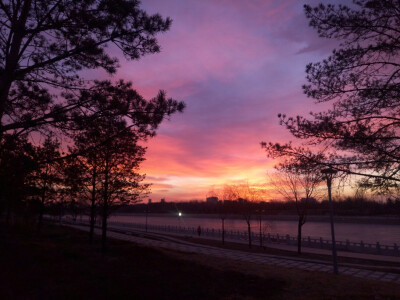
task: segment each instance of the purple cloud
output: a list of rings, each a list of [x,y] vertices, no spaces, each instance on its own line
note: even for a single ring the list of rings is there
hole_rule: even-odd
[[[279,141],[291,139],[290,135],[278,122],[277,113],[285,113],[289,115],[306,114],[315,108],[313,102],[302,94],[301,85],[305,83],[305,66],[308,62],[317,61],[328,55],[333,44],[319,38],[314,30],[308,27],[301,3],[295,0],[283,1],[274,0],[268,1],[257,0],[251,1],[228,0],[178,1],[146,0],[142,6],[150,13],[158,12],[173,19],[171,30],[158,38],[163,51],[158,54],[147,56],[136,62],[124,63],[116,78],[122,77],[133,82],[138,91],[147,97],[154,97],[159,89],[167,90],[168,96],[187,102],[187,109],[183,114],[172,116],[171,120],[162,124],[156,137],[148,143],[147,159],[142,168],[148,176],[147,181],[155,183],[152,198],[165,197],[171,200],[203,199],[211,186],[242,179],[259,183],[265,181],[265,174],[275,163],[267,160],[259,144],[262,141]]]

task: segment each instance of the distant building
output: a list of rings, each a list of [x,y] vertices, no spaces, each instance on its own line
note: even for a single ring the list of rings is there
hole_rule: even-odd
[[[313,197],[309,197],[311,198],[306,199],[308,198],[301,198],[300,201],[301,203],[305,203],[307,202],[309,204],[316,204],[318,201]]]
[[[212,204],[217,204],[218,202],[218,197],[207,197],[206,200],[207,203]]]
[[[224,204],[231,204],[237,202],[233,200],[224,200],[224,202],[223,200]]]
[[[148,199],[148,204],[151,204],[152,200],[153,199]]]
[[[238,198],[238,202],[241,203],[246,203],[249,201],[246,199],[242,198]]]
[[[165,203],[165,201],[166,203],[165,198],[161,198],[160,202],[163,203]]]

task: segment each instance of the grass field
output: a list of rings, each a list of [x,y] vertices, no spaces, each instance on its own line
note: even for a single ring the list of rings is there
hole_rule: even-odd
[[[335,276],[330,274],[295,270],[241,262],[201,255],[148,248],[122,241],[110,240],[108,252],[104,255],[100,251],[100,244],[97,240],[93,245],[89,244],[86,233],[51,225],[44,226],[40,234],[33,229],[21,227],[6,227],[2,224],[0,231],[0,299],[171,299],[396,299],[400,298],[400,287],[394,284],[370,281],[344,276]]]

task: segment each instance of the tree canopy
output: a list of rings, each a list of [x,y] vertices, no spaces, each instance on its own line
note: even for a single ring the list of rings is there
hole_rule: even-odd
[[[87,70],[102,69],[109,74],[116,73],[119,66],[118,56],[123,56],[128,60],[136,60],[144,55],[159,52],[160,48],[156,35],[169,29],[172,21],[157,14],[150,15],[140,8],[140,0],[0,0],[0,166],[15,166],[11,176],[20,179],[10,186],[6,170],[0,169],[0,185],[5,188],[0,191],[0,209],[6,207],[9,214],[14,202],[29,198],[27,189],[42,188],[42,207],[50,191],[62,192],[71,198],[75,207],[84,187],[93,189],[89,200],[98,201],[102,197],[104,206],[134,202],[147,186],[139,183],[145,177],[138,172],[146,150],[140,143],[154,136],[160,123],[174,113],[184,111],[184,103],[167,97],[165,91],[160,91],[153,99],[145,99],[133,88],[131,83],[123,80],[112,82],[108,80],[87,80]],[[50,169],[61,165],[61,179],[50,176]],[[60,142],[50,143],[49,137],[56,137]],[[111,210],[105,210],[104,214],[107,218]],[[63,203],[63,197],[58,195],[57,200]],[[13,196],[16,189],[22,192]],[[103,195],[94,195],[96,191]]]
[[[47,124],[59,124],[66,119],[65,114],[81,103],[72,103],[62,94],[63,90],[85,87],[85,81],[80,74],[81,70],[102,68],[109,73],[115,73],[119,65],[118,59],[112,55],[110,49],[118,48],[127,59],[137,59],[146,54],[158,52],[160,48],[155,37],[157,33],[169,30],[171,19],[162,17],[157,14],[149,15],[139,7],[141,1],[131,0],[91,0],[87,1],[77,0],[17,0],[13,1],[1,0],[0,6],[0,133],[29,130]]]
[[[328,102],[332,104],[331,108],[321,112],[311,113],[310,117],[288,117],[283,114],[279,115],[282,124],[297,138],[303,139],[308,146],[296,147],[291,144],[286,145],[270,143],[263,144],[268,154],[274,157],[281,156],[297,157],[306,161],[324,163],[347,173],[366,176],[364,183],[377,188],[390,188],[397,185],[400,180],[399,168],[400,164],[400,104],[399,100],[400,72],[399,56],[400,52],[400,3],[394,0],[373,1],[362,0],[353,2],[353,6],[324,4],[313,7],[305,5],[305,13],[311,27],[315,28],[321,38],[334,39],[340,42],[338,49],[333,50],[330,56],[322,61],[308,64],[306,70],[308,84],[303,86],[304,93],[318,103]],[[317,145],[319,150],[324,150],[324,154],[309,151],[309,145]]]

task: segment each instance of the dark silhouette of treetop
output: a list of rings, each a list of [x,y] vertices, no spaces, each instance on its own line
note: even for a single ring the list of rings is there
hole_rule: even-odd
[[[136,131],[148,135],[154,135],[154,131],[165,118],[178,111],[182,112],[185,106],[183,102],[179,102],[171,98],[167,98],[165,91],[160,91],[157,96],[149,100],[145,99],[132,88],[132,83],[121,80],[114,84],[109,81],[96,81],[90,89],[84,90],[76,97],[73,92],[69,96],[69,103],[74,106],[79,104],[79,110],[73,111],[72,118],[73,122],[79,121],[90,122],[98,118],[104,117],[108,118],[113,117],[119,117],[125,119],[130,127],[135,127]],[[77,122],[79,127],[82,124]]]
[[[394,182],[399,182],[400,148],[399,128],[400,122],[400,59],[400,3],[396,1],[353,1],[353,6],[324,4],[314,7],[305,4],[305,13],[310,22],[310,26],[316,29],[320,37],[340,41],[339,48],[334,50],[330,56],[322,61],[308,64],[306,70],[308,84],[303,86],[304,93],[309,97],[315,99],[317,103],[328,102],[332,103],[331,108],[318,113],[311,113],[311,117],[290,117],[279,115],[281,121],[295,137],[305,140],[308,145],[318,145],[331,151],[332,157],[325,151],[325,160],[327,156],[332,166],[339,171],[367,176],[370,185],[388,188]],[[298,148],[288,145],[264,144],[268,151],[275,153],[282,151],[290,154],[289,156],[304,157],[305,148]]]
[[[0,209],[6,208],[8,217],[18,212],[16,203],[22,207],[29,201],[40,201],[40,222],[47,205],[60,204],[60,217],[68,201],[70,211],[76,216],[78,209],[90,207],[92,237],[95,219],[101,207],[103,227],[105,231],[107,219],[114,208],[138,201],[142,195],[147,193],[148,184],[140,183],[146,175],[140,173],[140,164],[144,159],[146,149],[141,143],[154,136],[161,122],[176,112],[183,112],[184,103],[167,97],[165,91],[160,91],[154,98],[145,99],[132,87],[132,83],[121,80],[86,80],[84,71],[102,69],[109,75],[116,73],[119,66],[118,56],[130,60],[136,60],[147,54],[155,53],[161,50],[155,35],[169,30],[172,21],[157,14],[150,15],[140,8],[140,1],[130,0],[0,0],[0,166],[9,167],[10,177],[2,168],[0,174]],[[11,186],[9,178],[20,178]],[[26,162],[25,171],[22,162]],[[105,232],[103,241],[105,246]]]
[[[71,108],[58,92],[54,94],[54,88],[82,88],[85,82],[79,75],[81,70],[102,68],[109,73],[115,73],[119,65],[118,59],[110,54],[108,47],[113,45],[120,49],[125,58],[135,60],[146,54],[158,52],[160,48],[155,37],[157,33],[169,30],[171,19],[162,17],[158,14],[149,15],[139,7],[141,1],[121,0],[91,0],[87,1],[75,0],[64,1],[58,0],[17,0],[15,1],[0,1],[0,104],[1,132],[31,128],[56,121],[61,121],[65,112]],[[55,94],[59,96],[56,105],[54,102]],[[48,87],[53,87],[50,93]]]

